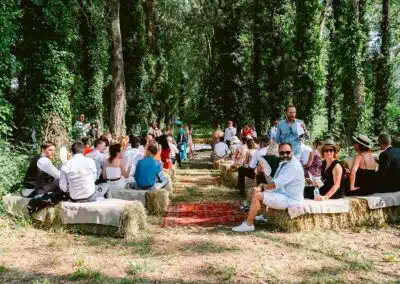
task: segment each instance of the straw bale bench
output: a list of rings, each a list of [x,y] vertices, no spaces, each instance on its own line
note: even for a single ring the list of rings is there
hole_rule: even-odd
[[[286,210],[278,210],[270,209],[264,214],[268,219],[268,223],[279,230],[287,232],[310,231],[316,229],[324,229],[333,230],[365,226],[381,227],[387,224],[400,221],[400,204],[396,206],[388,206],[372,209],[369,207],[368,200],[363,197],[353,197],[336,200],[320,201],[306,200],[303,208],[293,208]],[[325,209],[320,209],[324,202],[331,202],[331,204],[326,204]]]
[[[147,217],[145,209],[142,203],[138,201],[130,201],[115,199],[108,199],[100,201],[85,203],[62,202],[55,206],[51,206],[33,214],[32,217],[34,224],[40,227],[45,228],[64,227],[71,230],[76,231],[93,234],[120,236],[130,239],[134,239],[147,227]],[[27,206],[31,199],[13,195],[7,195],[3,197],[6,212],[11,216],[18,217],[31,218],[28,213]]]
[[[154,215],[162,215],[167,209],[170,202],[170,191],[167,189],[161,189],[152,191],[146,190],[139,190],[126,189],[122,190],[117,190],[111,192],[113,198],[124,200],[135,201],[133,200],[139,201],[145,206],[149,214]]]

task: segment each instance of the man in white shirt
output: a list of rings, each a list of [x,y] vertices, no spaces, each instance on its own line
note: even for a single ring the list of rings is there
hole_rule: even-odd
[[[69,193],[71,199],[75,202],[93,202],[99,197],[103,197],[108,198],[108,185],[103,183],[101,187],[95,185],[97,174],[96,163],[90,158],[83,156],[84,145],[80,142],[76,142],[71,147],[73,157],[64,164],[61,169],[60,181],[59,185],[61,190]]]
[[[251,205],[247,220],[245,221],[239,226],[232,228],[233,231],[238,232],[249,232],[255,230],[254,221],[256,219],[260,220],[262,216],[257,216],[261,209],[262,202],[267,208],[270,208],[282,210],[299,205],[304,201],[304,190],[305,182],[303,169],[299,161],[295,158],[293,158],[292,148],[290,144],[286,143],[282,143],[279,147],[279,153],[281,160],[279,167],[276,172],[275,176],[272,183],[260,186],[255,188],[255,193],[251,201]]]
[[[97,138],[94,144],[95,149],[87,154],[86,153],[86,157],[93,159],[95,163],[97,172],[96,173],[96,184],[103,183],[101,182],[106,182],[102,176],[102,170],[105,165],[106,156],[104,153],[106,146],[105,142]]]
[[[275,142],[276,137],[277,133],[277,126],[279,122],[280,121],[276,120],[273,122],[273,126],[270,128],[269,135],[270,141],[270,145],[274,144]]]
[[[225,142],[228,146],[229,149],[231,141],[232,140],[235,135],[236,137],[237,131],[238,130],[234,127],[233,126],[233,121],[229,120],[228,123],[226,130],[225,128],[224,139]]]
[[[213,158],[214,160],[223,159],[228,157],[230,153],[230,151],[227,144],[225,143],[224,142],[224,138],[222,137],[220,137],[220,142],[214,145]]]
[[[271,173],[271,169],[267,162],[263,162],[263,173],[259,172],[256,176],[256,170],[261,157],[266,156],[268,151],[268,139],[264,138],[260,138],[260,149],[256,151],[253,155],[248,167],[240,167],[238,170],[238,182],[237,187],[244,196],[245,190],[245,178],[247,177],[252,179],[256,179],[257,184],[262,182],[266,182],[264,173],[269,176]]]
[[[46,142],[41,145],[41,154],[33,158],[31,161],[24,179],[24,185],[23,196],[28,197],[32,197],[37,195],[41,195],[46,193],[59,191],[59,187],[60,171],[53,165],[52,160],[55,155],[55,144],[51,142]]]

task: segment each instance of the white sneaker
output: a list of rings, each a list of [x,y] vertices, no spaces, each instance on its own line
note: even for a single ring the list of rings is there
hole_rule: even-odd
[[[264,217],[264,215],[262,214],[260,215],[259,215],[255,217],[255,221],[258,221],[266,223],[268,222],[268,219]]]
[[[232,231],[237,232],[251,232],[255,231],[255,229],[254,225],[249,226],[245,220],[240,226],[234,227],[233,226]]]

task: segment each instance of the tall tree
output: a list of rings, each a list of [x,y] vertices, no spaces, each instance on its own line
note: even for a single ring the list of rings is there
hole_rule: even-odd
[[[382,15],[380,27],[381,44],[380,48],[380,52],[377,60],[376,77],[376,89],[374,110],[375,124],[374,131],[376,135],[384,131],[387,123],[386,108],[389,100],[390,82],[390,75],[391,71],[390,64],[390,37],[389,16],[390,0],[382,0]]]
[[[112,49],[111,63],[112,73],[111,111],[110,122],[111,120],[111,129],[112,133],[118,136],[125,135],[126,129],[125,120],[126,108],[125,83],[124,66],[121,34],[119,14],[120,10],[120,2],[116,0],[110,0],[110,11],[111,27]]]
[[[298,116],[305,120],[306,123],[311,122],[314,109],[323,84],[323,75],[320,62],[321,47],[320,40],[320,11],[321,9],[319,0],[298,0],[296,3],[296,31],[294,49],[294,73],[293,88],[294,102],[298,110]]]

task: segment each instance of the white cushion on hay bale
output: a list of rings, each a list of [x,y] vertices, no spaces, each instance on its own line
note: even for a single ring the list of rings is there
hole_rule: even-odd
[[[371,195],[365,196],[360,196],[356,198],[358,198],[367,200],[369,209],[377,209],[391,207],[396,206],[400,206],[400,191],[396,192],[384,193],[376,193]]]
[[[305,199],[303,204],[288,209],[289,214],[292,219],[306,214],[327,214],[342,213],[346,213],[350,211],[350,203],[348,199],[332,199],[321,201],[309,200],[311,199]]]

